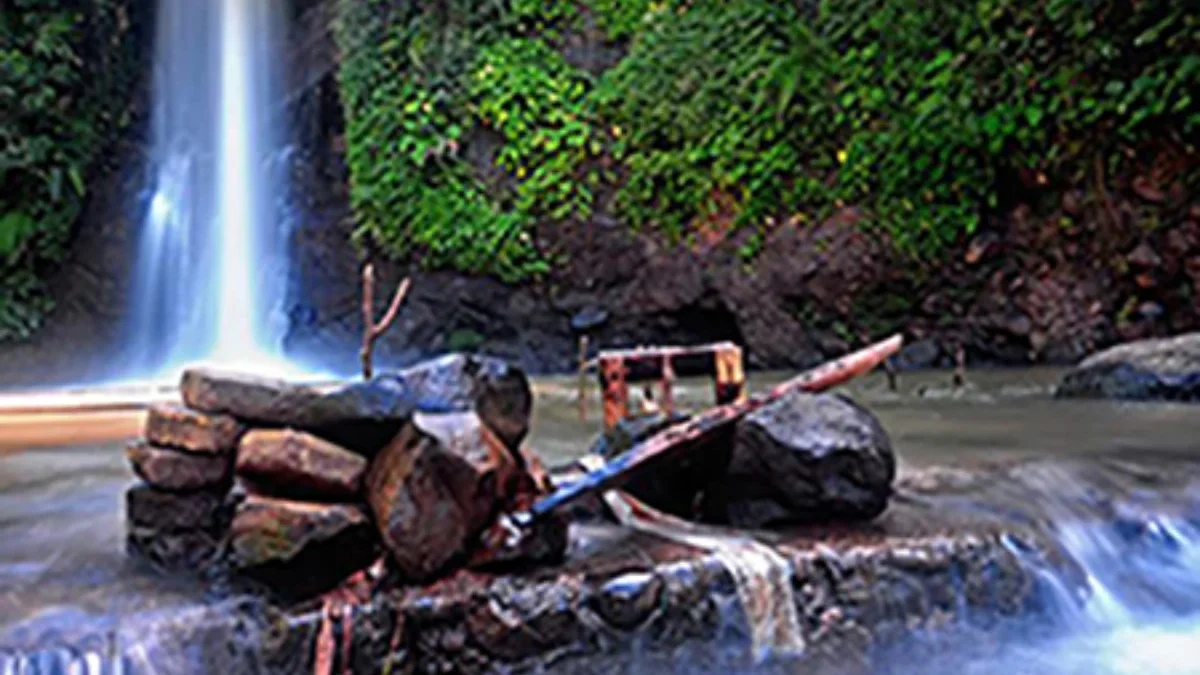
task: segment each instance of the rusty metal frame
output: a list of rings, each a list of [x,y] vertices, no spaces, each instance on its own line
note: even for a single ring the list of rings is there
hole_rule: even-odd
[[[620,420],[629,415],[629,384],[640,381],[656,381],[659,385],[662,411],[669,413],[674,409],[674,386],[676,379],[675,358],[712,355],[711,369],[707,372],[713,377],[716,403],[720,405],[744,401],[747,395],[743,362],[743,352],[740,346],[730,342],[721,342],[706,345],[641,347],[634,349],[601,351],[596,359],[598,375],[603,398],[604,428],[611,428]],[[631,376],[632,366],[653,371],[654,375],[637,377]]]

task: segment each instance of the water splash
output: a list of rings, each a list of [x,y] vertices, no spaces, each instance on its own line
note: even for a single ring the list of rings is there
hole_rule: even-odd
[[[624,493],[608,491],[603,498],[619,521],[632,528],[711,553],[731,575],[750,630],[754,662],[760,665],[773,658],[798,656],[804,653],[805,641],[802,633],[792,581],[792,565],[783,554],[751,537],[726,530],[702,526],[657,511]]]
[[[200,2],[165,0],[160,3],[154,87],[152,186],[146,202],[133,286],[127,374],[150,377],[171,373],[187,362],[212,359],[225,364],[252,364],[261,370],[282,362],[280,313],[285,299],[288,220],[277,206],[286,162],[274,161],[285,152],[283,137],[273,120],[278,94],[271,85],[280,79],[274,68],[282,18],[280,4],[269,0],[216,0]]]

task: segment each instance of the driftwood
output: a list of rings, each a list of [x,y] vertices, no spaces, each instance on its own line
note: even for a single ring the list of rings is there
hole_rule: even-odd
[[[520,526],[527,526],[537,519],[584,496],[618,487],[652,467],[668,462],[695,445],[694,441],[710,437],[747,414],[793,391],[819,392],[845,382],[869,371],[898,351],[902,344],[902,337],[898,335],[815,368],[782,383],[763,394],[712,408],[688,421],[669,428],[635,445],[619,457],[534,503],[528,510],[514,514],[511,521]]]
[[[372,358],[375,341],[391,327],[397,317],[400,306],[409,289],[410,279],[406,278],[400,283],[384,316],[377,322],[374,317],[374,267],[369,263],[363,269],[363,292],[362,310],[364,326],[362,346],[360,350],[360,358],[364,380],[369,380],[373,375]]]

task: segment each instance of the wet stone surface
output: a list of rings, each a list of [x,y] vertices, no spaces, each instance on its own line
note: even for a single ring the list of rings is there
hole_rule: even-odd
[[[1136,341],[1111,348],[1090,356],[1064,376],[1057,390],[1057,396],[1065,398],[1104,398],[1126,400],[1161,400],[1187,402],[1200,402],[1200,333],[1191,333],[1172,338]]]
[[[376,555],[374,535],[367,515],[360,507],[344,504],[321,504],[249,495],[237,507],[229,531],[230,562],[239,570],[261,579],[274,589],[296,597],[307,597],[333,586],[351,573],[367,566]]]
[[[176,448],[196,453],[227,453],[236,448],[238,440],[245,428],[229,415],[209,415],[177,405],[153,405],[148,412],[143,436],[147,443],[158,446]]]
[[[135,473],[152,486],[167,491],[191,491],[220,488],[227,485],[231,476],[232,456],[228,454],[199,454],[168,448],[157,447],[143,442],[135,442],[128,447],[127,455]]]
[[[367,464],[365,458],[307,433],[288,429],[280,430],[256,429],[243,436],[239,445],[236,466],[237,473],[282,496],[297,496],[329,501],[352,500],[360,495]]]

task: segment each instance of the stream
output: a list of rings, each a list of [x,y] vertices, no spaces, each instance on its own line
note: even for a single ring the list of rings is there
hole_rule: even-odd
[[[1043,582],[1053,610],[1048,617],[1003,628],[1003,640],[976,640],[970,626],[955,626],[935,636],[916,635],[875,658],[878,670],[891,675],[1010,675],[1021,673],[1056,675],[1170,675],[1200,672],[1200,492],[1189,488],[1186,514],[1146,512],[1112,523],[1073,511],[1065,496],[1073,490],[1070,474],[1058,473],[1050,466],[1027,481],[1039,487],[1036,499],[1014,495],[1013,512],[1048,521],[1060,546],[1085,571],[1089,598],[1079,599],[1048,571]],[[0,460],[0,673],[142,672],[96,655],[113,653],[113,645],[136,639],[138,622],[149,614],[186,613],[213,593],[202,581],[162,576],[135,563],[124,554],[124,492],[134,481],[119,443],[6,452]],[[1122,464],[1134,478],[1139,461],[1200,463],[1200,416],[1194,407],[1052,400],[1054,369],[973,372],[965,389],[951,390],[947,373],[902,374],[898,392],[889,392],[882,377],[870,375],[845,389],[881,417],[901,461],[901,476],[934,465],[976,466],[1050,458],[1089,458]],[[588,422],[580,421],[572,377],[540,380],[531,445],[552,465],[562,464],[584,451],[599,426],[599,403],[592,382]],[[705,384],[686,381],[676,389],[681,406],[694,407],[712,401]],[[753,391],[779,380],[783,374],[751,376]],[[1136,479],[1128,493],[1137,495]]]

